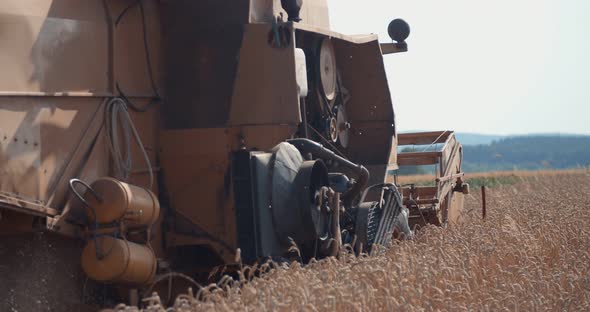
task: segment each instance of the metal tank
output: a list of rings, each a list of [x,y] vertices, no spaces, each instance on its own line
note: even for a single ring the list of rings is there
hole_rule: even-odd
[[[31,240],[32,232],[45,234],[41,245],[61,241],[43,257],[47,262],[32,267],[40,274],[67,259],[72,279],[58,282],[79,285],[81,272],[110,287],[131,290],[132,298],[153,287],[167,274],[178,272],[192,280],[215,267],[273,259],[293,259],[289,247],[298,246],[299,261],[337,255],[342,244],[353,244],[358,252],[390,241],[395,227],[407,229],[407,215],[397,185],[385,183],[387,171],[397,168],[396,126],[382,55],[406,51],[409,28],[401,19],[391,23],[389,31],[395,42],[380,43],[376,35],[346,35],[330,31],[326,0],[287,1],[257,0],[84,0],[47,0],[25,1],[10,0],[0,2],[0,151],[0,241],[4,241],[0,263],[14,263],[14,249]],[[0,270],[3,280],[14,280],[19,274]],[[35,264],[38,251],[37,246],[26,257]],[[8,282],[1,287],[19,290],[18,282]],[[71,293],[79,296],[81,287],[71,287]],[[55,291],[43,289],[45,296],[56,295]],[[19,307],[35,307],[24,301]]]

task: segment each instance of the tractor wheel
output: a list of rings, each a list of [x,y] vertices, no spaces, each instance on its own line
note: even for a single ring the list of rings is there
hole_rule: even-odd
[[[409,238],[412,234],[407,224],[407,212],[404,216],[406,220],[399,220],[399,216],[403,211],[401,196],[396,188],[391,191],[395,192],[391,199],[385,202],[383,207],[379,206],[379,202],[365,202],[360,204],[357,212],[356,223],[357,246],[355,246],[357,250],[369,252],[374,244],[384,246],[388,246],[391,242],[396,225]]]

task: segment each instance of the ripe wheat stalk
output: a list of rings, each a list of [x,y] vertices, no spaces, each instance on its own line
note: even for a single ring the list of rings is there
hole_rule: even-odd
[[[254,278],[250,270],[242,269],[240,280],[226,279],[222,282],[204,287],[194,294],[192,290],[178,298],[173,306],[165,310],[156,296],[149,299],[144,311],[389,311],[471,311],[475,310],[494,311],[538,311],[549,310],[590,311],[590,188],[590,174],[583,172],[573,172],[566,175],[527,176],[518,184],[493,188],[488,195],[488,218],[484,221],[480,219],[480,200],[477,194],[469,195],[466,201],[468,215],[464,225],[446,228],[427,227],[418,234],[415,240],[398,242],[377,255],[356,257],[343,251],[338,259],[329,258],[303,266],[296,264],[275,266],[260,277]],[[121,305],[114,310],[137,312],[137,308]]]

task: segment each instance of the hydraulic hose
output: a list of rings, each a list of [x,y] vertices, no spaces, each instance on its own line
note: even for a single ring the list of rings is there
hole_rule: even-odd
[[[363,166],[359,164],[356,164],[336,154],[332,151],[324,147],[318,143],[308,139],[299,138],[295,139],[291,139],[286,141],[293,145],[303,154],[309,153],[323,159],[330,159],[336,161],[340,164],[353,171],[357,174],[357,178],[356,182],[351,189],[346,192],[343,196],[343,202],[346,207],[352,207],[355,201],[368,184],[370,175],[369,171]]]

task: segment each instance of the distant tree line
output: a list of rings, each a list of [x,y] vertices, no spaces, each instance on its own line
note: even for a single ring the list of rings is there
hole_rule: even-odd
[[[513,137],[506,138],[495,141],[488,145],[464,145],[464,152],[463,171],[468,172],[495,171],[500,170],[526,170],[549,169],[563,169],[590,166],[590,136],[535,136]]]
[[[468,145],[463,146],[464,157],[462,167],[464,172],[476,172],[518,170],[563,169],[586,167],[590,167],[590,136],[537,135],[537,136],[507,137],[494,141],[490,144]],[[398,174],[403,175],[428,174],[434,174],[435,170],[433,166],[404,166],[399,169]],[[406,152],[423,151],[425,147],[403,147],[399,152]],[[428,150],[436,150],[438,146],[433,146]]]

